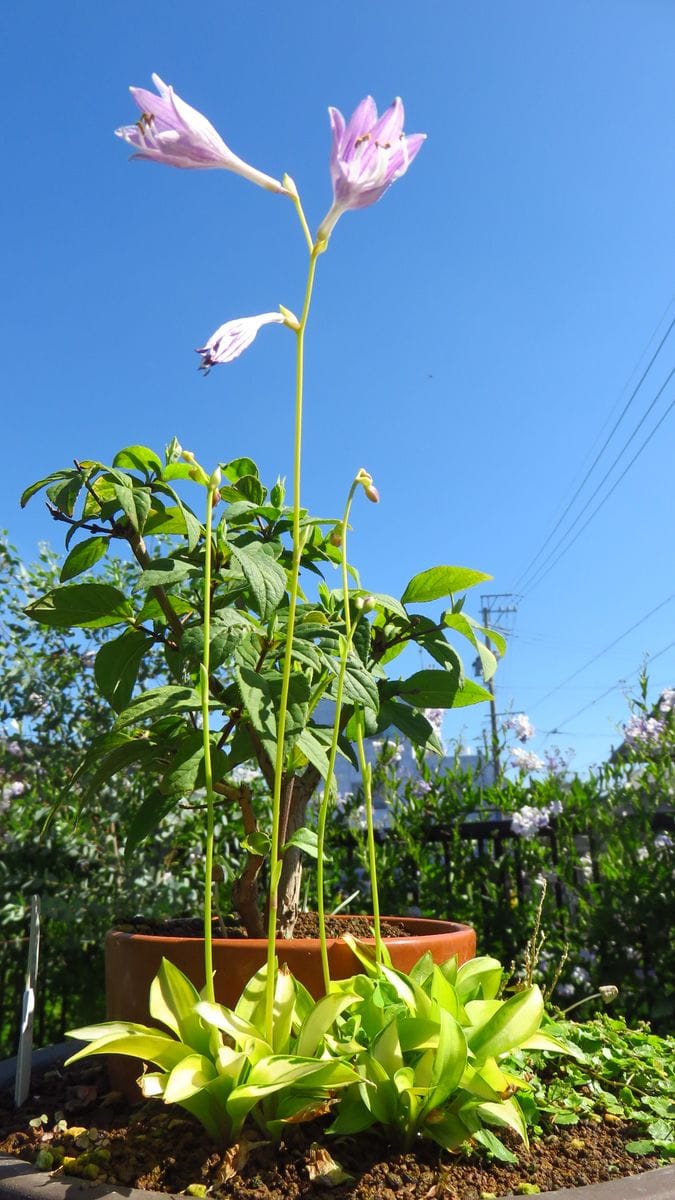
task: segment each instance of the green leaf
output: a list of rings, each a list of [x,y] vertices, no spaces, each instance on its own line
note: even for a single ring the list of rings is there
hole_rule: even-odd
[[[106,554],[109,544],[109,538],[99,536],[95,536],[86,539],[78,544],[70,551],[63,564],[60,575],[60,582],[64,583],[92,567]]]
[[[259,477],[258,467],[252,459],[248,457],[240,457],[221,465],[221,469],[225,478],[234,483],[246,476]]]
[[[128,468],[142,471],[147,477],[153,474],[162,475],[163,465],[159,458],[153,451],[142,445],[132,445],[121,450],[115,457],[112,466],[118,468]]]
[[[230,545],[232,555],[240,567],[250,589],[253,603],[263,620],[267,619],[278,607],[286,593],[287,581],[286,571],[279,563],[264,552],[256,542],[245,547]]]
[[[139,533],[143,532],[146,521],[150,513],[152,500],[148,489],[138,484],[132,485],[131,477],[123,476],[130,483],[123,483],[113,482],[113,491],[123,511],[127,517],[133,529]]]
[[[108,584],[93,583],[89,584],[77,584],[53,589],[26,607],[25,613],[42,624],[60,628],[80,627],[85,628],[101,628],[129,621],[133,616],[133,609],[130,603],[119,589]]]
[[[487,682],[494,674],[497,667],[497,660],[492,651],[477,638],[475,631],[477,627],[475,622],[463,613],[446,612],[443,619],[446,626],[453,629],[469,640],[476,649],[480,659],[483,676]]]
[[[95,662],[95,677],[98,688],[114,710],[119,712],[126,707],[130,700],[137,677],[139,667],[144,655],[152,647],[152,640],[143,631],[127,630],[118,637],[105,643],[98,651]]]
[[[423,714],[412,709],[406,704],[399,703],[393,700],[381,701],[379,716],[379,723],[383,730],[392,724],[416,745],[423,747],[434,737],[434,729]]]
[[[178,685],[165,685],[155,689],[148,690],[131,702],[117,719],[116,728],[120,729],[151,717],[155,718],[161,715],[197,710],[201,709],[201,696],[198,690]]]
[[[188,575],[196,573],[196,568],[192,565],[181,560],[170,558],[152,560],[151,565],[140,574],[139,581],[142,588],[147,589],[158,586],[167,587],[184,580]]]
[[[61,483],[56,483],[47,488],[47,496],[54,506],[61,512],[69,516],[73,514],[76,502],[82,489],[84,480],[80,471],[72,473],[71,477]]]
[[[396,681],[396,691],[399,696],[417,708],[452,708],[455,704],[459,689],[459,679],[457,670],[443,670],[423,669],[415,673],[406,680]]]
[[[168,770],[164,774],[160,786],[163,793],[174,796],[178,795],[189,796],[199,787],[205,786],[203,733],[198,731],[189,734],[182,740]],[[228,768],[228,761],[224,753],[217,745],[217,734],[212,734],[211,761],[214,780],[221,779]]]
[[[295,831],[282,847],[283,852],[292,845],[310,857],[316,859],[318,858],[318,845],[316,832],[306,827],[301,827]],[[330,860],[326,856],[326,862]]]
[[[20,502],[21,508],[24,508],[33,495],[44,488],[53,483],[71,478],[75,473],[72,468],[54,472],[26,488],[21,495]]]
[[[468,568],[449,566],[436,566],[416,575],[409,582],[401,599],[403,604],[419,602],[428,602],[466,590],[480,583],[490,580],[491,576]]]
[[[243,475],[238,480],[236,484],[236,491],[240,494],[248,501],[252,503],[256,506],[262,505],[265,499],[266,491],[259,479],[253,475]]]
[[[148,836],[155,833],[164,818],[175,806],[175,795],[168,796],[156,789],[150,795],[145,798],[131,820],[125,841],[125,858],[129,860],[137,848]]]

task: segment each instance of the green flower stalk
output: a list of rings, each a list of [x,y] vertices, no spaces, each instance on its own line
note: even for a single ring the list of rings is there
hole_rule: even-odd
[[[214,799],[209,710],[212,561],[212,516],[221,479],[220,469],[216,469],[208,480],[205,532],[204,581],[204,608],[203,625],[204,641],[202,662],[200,668],[201,709],[204,756],[204,765],[207,817],[206,822],[204,900],[204,939],[205,997],[208,1002],[215,1003],[212,938],[212,904],[214,848]]]

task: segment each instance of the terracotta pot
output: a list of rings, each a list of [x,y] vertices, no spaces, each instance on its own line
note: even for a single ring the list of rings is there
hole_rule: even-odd
[[[188,975],[198,989],[204,986],[204,947],[201,938],[171,937],[110,931],[107,935],[105,949],[107,1018],[147,1022],[149,988],[164,956]],[[395,966],[408,971],[424,952],[430,950],[435,962],[443,962],[456,953],[460,964],[473,957],[476,949],[475,931],[471,927],[457,923],[419,918],[396,918],[386,918],[400,923],[407,931],[406,937],[383,939]],[[227,1006],[233,1006],[250,978],[266,961],[267,945],[265,939],[217,939],[213,943],[216,999]],[[324,992],[318,939],[276,940],[277,956],[317,999]],[[329,968],[333,978],[346,978],[360,971],[360,964],[342,938],[329,938],[328,943]],[[374,939],[363,939],[370,945]],[[349,916],[341,918],[347,924]]]
[[[180,968],[200,990],[204,986],[203,938],[170,937],[109,931],[105,946],[107,1019],[149,1023],[148,1001],[150,985],[164,957]],[[476,949],[475,931],[471,927],[457,923],[419,918],[395,918],[387,919],[398,921],[408,932],[408,936],[383,939],[395,966],[408,971],[424,952],[430,950],[435,962],[441,963],[457,953],[460,964],[473,957]],[[234,1006],[248,980],[266,961],[266,941],[262,939],[239,938],[235,939],[214,939],[213,948],[216,999],[229,1007]],[[276,949],[280,964],[285,962],[295,977],[318,999],[324,992],[318,939],[277,940]],[[108,1065],[112,1086],[132,1099],[139,1097],[135,1081],[141,1070],[133,1060],[111,1055]],[[361,970],[359,962],[341,937],[328,940],[329,969],[333,978],[346,978]],[[373,945],[373,939],[363,939]]]

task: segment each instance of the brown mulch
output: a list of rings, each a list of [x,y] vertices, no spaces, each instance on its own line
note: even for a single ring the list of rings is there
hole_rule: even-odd
[[[122,932],[177,937],[203,937],[203,922],[198,918],[187,916],[164,920],[157,920],[141,916],[125,917],[115,923],[114,928]],[[372,917],[349,914],[343,917],[327,916],[326,921],[327,937],[340,937],[347,931],[357,938],[373,938]],[[299,912],[294,931],[295,938],[319,938],[317,913]],[[213,927],[213,937],[246,938],[247,932],[243,926],[232,919],[223,924],[214,918]],[[406,937],[410,932],[399,922],[384,917],[381,922],[381,932],[384,937]]]
[[[393,1151],[373,1129],[355,1138],[326,1136],[321,1122],[290,1128],[289,1135],[278,1148],[257,1140],[252,1130],[252,1144],[224,1153],[216,1149],[201,1127],[184,1111],[151,1100],[130,1109],[117,1093],[109,1093],[104,1062],[93,1060],[35,1075],[29,1099],[17,1113],[10,1094],[0,1095],[0,1152],[49,1165],[48,1154],[58,1161],[65,1151],[65,1160],[56,1177],[73,1174],[96,1181],[151,1190],[179,1192],[198,1184],[192,1192],[242,1200],[308,1200],[331,1197],[342,1200],[477,1200],[578,1186],[641,1172],[659,1165],[654,1158],[634,1158],[623,1146],[636,1132],[618,1121],[589,1123],[545,1133],[526,1150],[516,1141],[509,1144],[518,1157],[517,1165],[489,1163],[479,1154],[448,1154],[422,1140],[412,1154]],[[348,1177],[330,1187],[319,1173],[327,1152]]]

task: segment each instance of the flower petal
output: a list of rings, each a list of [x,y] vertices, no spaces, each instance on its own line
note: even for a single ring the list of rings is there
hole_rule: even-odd
[[[207,374],[212,366],[233,361],[252,343],[261,327],[266,324],[276,323],[285,324],[286,318],[281,312],[269,312],[260,315],[235,319],[222,324],[210,337],[204,347],[195,351],[203,357],[199,368]]]

